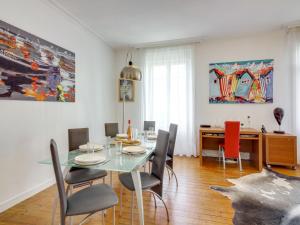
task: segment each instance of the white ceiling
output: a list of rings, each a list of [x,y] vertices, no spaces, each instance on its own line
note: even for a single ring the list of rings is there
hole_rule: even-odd
[[[150,43],[170,41],[169,40],[215,38],[221,36],[234,36],[266,31],[280,28],[281,27],[300,20],[300,0],[49,0],[55,2],[66,11],[74,16],[83,24],[88,27],[110,45],[114,47],[134,46]]]

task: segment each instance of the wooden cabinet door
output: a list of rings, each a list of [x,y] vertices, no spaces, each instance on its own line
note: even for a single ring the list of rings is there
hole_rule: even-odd
[[[294,136],[277,135],[275,136],[267,136],[266,139],[266,158],[267,164],[286,165],[292,166],[296,165],[297,161],[296,146],[296,137]]]

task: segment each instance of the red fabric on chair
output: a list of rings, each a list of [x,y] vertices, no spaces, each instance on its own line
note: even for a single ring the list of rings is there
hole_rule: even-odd
[[[225,158],[239,158],[240,139],[240,122],[238,121],[226,121],[225,124],[225,139],[224,148]]]

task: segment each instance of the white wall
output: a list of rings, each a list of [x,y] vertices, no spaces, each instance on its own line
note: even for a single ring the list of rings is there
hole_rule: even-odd
[[[196,126],[198,130],[200,124],[223,125],[225,120],[239,120],[247,126],[247,115],[251,116],[251,126],[259,129],[263,123],[269,132],[279,128],[278,127],[273,115],[273,109],[276,107],[282,107],[285,111],[285,115],[283,121],[282,128],[290,133],[292,128],[291,107],[291,81],[287,63],[286,50],[286,33],[282,30],[258,34],[254,34],[247,37],[229,38],[222,38],[204,41],[196,45],[196,99],[195,103],[196,107]],[[274,79],[273,94],[274,100],[273,104],[209,104],[209,63],[245,60],[256,60],[258,59],[274,59]],[[116,73],[119,73],[124,65],[126,56],[126,51],[122,50],[115,51],[116,59]],[[127,116],[134,118],[139,118],[138,104],[136,102],[127,104]],[[118,119],[121,118],[122,107],[119,107]],[[140,121],[133,121],[138,125]],[[136,56],[135,61],[139,62]]]
[[[57,141],[60,151],[67,151],[67,128],[90,127],[90,141],[102,142],[104,138],[104,122],[116,120],[115,109],[116,105],[115,78],[113,74],[113,54],[112,49],[53,6],[46,1],[36,0],[29,0],[23,1],[13,0],[7,1],[1,0],[1,12],[0,19],[76,53],[76,103],[41,102],[27,101],[12,101],[0,100],[0,178],[1,182],[0,189],[0,212],[27,197],[48,186],[53,182],[53,170],[50,166],[38,164],[38,161],[50,157],[49,146],[50,137]]]

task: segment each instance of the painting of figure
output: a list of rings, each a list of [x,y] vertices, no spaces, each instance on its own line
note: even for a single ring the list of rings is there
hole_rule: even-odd
[[[75,54],[67,50],[18,28],[4,22],[0,20],[0,100],[21,100],[44,101],[71,102],[75,102]]]
[[[119,79],[118,82],[118,93],[119,102],[123,102],[121,101],[125,100],[125,102],[134,102],[135,100],[135,84],[133,80],[121,79]]]
[[[273,103],[273,59],[266,59],[264,60],[258,60],[244,61],[220,63],[211,63],[209,66],[209,102],[212,103]]]

